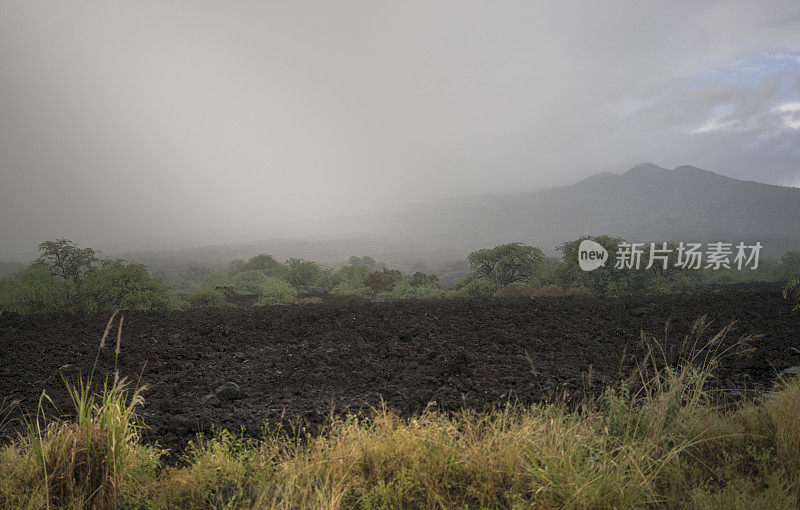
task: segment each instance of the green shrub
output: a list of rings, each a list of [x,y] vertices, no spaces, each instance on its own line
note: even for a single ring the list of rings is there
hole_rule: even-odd
[[[236,292],[242,294],[264,294],[268,289],[270,278],[260,271],[254,270],[247,270],[236,274],[233,278],[233,287]]]
[[[33,264],[25,270],[10,278],[0,279],[0,309],[15,311],[21,313],[30,313],[52,311],[63,309],[67,306],[67,297],[71,292],[65,289],[72,284],[53,276],[46,267],[37,264]]]
[[[233,285],[215,285],[214,290],[219,292],[222,294],[226,301],[236,296],[236,292]]]
[[[188,302],[193,306],[217,306],[226,302],[225,296],[221,291],[214,289],[202,289],[195,292],[188,297]]]
[[[404,279],[396,284],[389,294],[393,299],[420,299],[430,297],[440,292],[440,288],[436,285],[431,283],[426,283],[419,285],[415,285],[414,282],[408,279]]]
[[[305,289],[306,291],[323,289],[325,292],[329,292],[341,281],[336,272],[329,268],[322,268],[315,283],[316,289],[312,288]]]
[[[179,301],[177,297],[161,279],[151,276],[144,265],[119,259],[113,260],[109,259],[99,260],[96,256],[99,252],[92,249],[81,249],[68,239],[43,242],[40,246],[40,257],[24,271],[0,283],[0,307],[24,313],[30,313],[65,309],[91,311],[106,309],[154,309],[176,308]]]
[[[331,290],[331,294],[341,296],[365,296],[370,295],[372,291],[368,287],[352,282],[344,282],[339,284]]]
[[[331,294],[340,295],[365,295],[371,293],[372,289],[368,288],[365,283],[366,280],[372,272],[371,268],[366,265],[360,263],[360,259],[356,257],[351,257],[351,262],[354,258],[359,263],[344,266],[333,273],[328,283]]]
[[[649,269],[645,269],[650,257],[651,244],[645,243],[642,248],[640,269],[616,268],[617,254],[624,239],[604,235],[595,237],[585,236],[574,241],[564,243],[556,249],[562,253],[562,263],[556,270],[558,285],[565,287],[582,287],[589,290],[592,294],[603,296],[616,296],[628,294],[652,294],[685,292],[694,290],[705,283],[705,274],[700,270],[677,267],[677,251],[674,246],[667,245],[671,250],[665,270],[659,263]],[[593,240],[605,248],[609,254],[605,265],[590,271],[580,270],[578,259],[578,250],[581,242],[586,239]]]
[[[414,285],[423,285],[432,284],[438,286],[438,277],[433,274],[428,274],[418,271],[411,276],[407,279]]]
[[[242,264],[237,268],[236,272],[255,270],[261,272],[270,277],[282,277],[286,275],[287,268],[272,256],[267,254],[260,254],[251,258],[246,262]]]
[[[366,269],[370,272],[375,271],[386,265],[375,261],[375,259],[369,256],[358,257],[356,256],[351,256],[348,260],[348,265],[351,266],[361,267]]]
[[[99,268],[95,268],[88,274],[84,292],[88,294],[84,308],[92,310],[106,310],[121,309],[130,310],[169,309],[176,308],[178,303],[177,297],[166,285],[162,280],[151,276],[144,265],[135,263],[129,263],[121,259],[112,260],[106,259],[101,262]]]
[[[254,303],[258,306],[287,304],[295,302],[297,298],[297,290],[289,283],[283,280],[276,278],[269,278],[260,298]]]
[[[402,274],[399,270],[391,270],[384,268],[380,271],[376,271],[372,273],[364,280],[364,284],[375,292],[390,292],[403,277]]]
[[[459,283],[459,288],[471,296],[489,296],[493,295],[498,291],[500,287],[492,278],[486,277],[474,278],[468,277]]]
[[[363,282],[373,271],[369,267],[362,265],[346,265],[336,271],[335,275],[341,280],[351,279]]]
[[[286,279],[293,287],[304,291],[314,286],[316,286],[323,273],[322,267],[316,262],[295,258],[289,258],[287,261],[287,275]]]

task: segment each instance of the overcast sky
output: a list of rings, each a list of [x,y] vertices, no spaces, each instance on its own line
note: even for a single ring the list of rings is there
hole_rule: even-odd
[[[647,160],[668,167],[691,164],[737,178],[800,186],[800,2],[472,2],[468,1],[214,2],[50,2],[1,0],[0,5],[0,258],[32,250],[39,241],[66,235],[86,245],[127,248],[223,242],[317,233],[307,220],[372,212],[444,197],[525,190],[570,183],[600,171],[620,172]]]

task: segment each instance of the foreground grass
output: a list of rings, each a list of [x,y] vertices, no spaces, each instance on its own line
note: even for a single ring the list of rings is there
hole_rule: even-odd
[[[121,381],[108,382],[102,395],[91,396],[84,386],[70,388],[78,410],[76,421],[41,424],[38,418],[31,419],[29,434],[0,450],[0,505],[14,508],[81,507],[116,508],[619,508],[646,507],[685,508],[797,508],[800,489],[800,380],[785,381],[767,401],[745,403],[734,409],[720,410],[702,387],[726,352],[721,347],[727,327],[669,369],[640,370],[636,392],[624,384],[576,410],[557,403],[527,408],[511,405],[486,414],[466,411],[452,417],[429,411],[407,421],[382,408],[366,421],[354,417],[332,420],[325,432],[316,436],[265,430],[262,441],[244,441],[225,431],[195,441],[180,468],[160,464],[161,450],[139,444],[135,406],[140,403],[138,394]],[[693,333],[704,334],[703,324]],[[657,360],[655,347],[649,361]]]

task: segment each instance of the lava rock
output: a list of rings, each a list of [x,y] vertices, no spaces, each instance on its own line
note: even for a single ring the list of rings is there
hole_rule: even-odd
[[[221,401],[231,402],[239,398],[241,394],[240,386],[233,382],[227,382],[216,389],[215,394]]]
[[[214,394],[205,395],[201,400],[200,404],[205,407],[218,407],[221,403],[220,399]]]

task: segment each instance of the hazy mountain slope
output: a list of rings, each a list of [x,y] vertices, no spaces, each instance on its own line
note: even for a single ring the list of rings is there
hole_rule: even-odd
[[[444,206],[414,213],[390,222],[400,237],[433,245],[469,248],[513,240],[538,244],[548,251],[561,242],[586,234],[610,233],[632,240],[686,240],[762,241],[771,253],[781,253],[786,249],[800,246],[800,189],[737,180],[689,166],[668,170],[649,163],[635,167],[623,174],[599,174],[573,185],[518,195],[477,197],[473,203],[462,203],[457,206]]]
[[[687,165],[670,170],[650,164],[637,166],[622,174],[597,174],[573,185],[513,195],[484,195],[451,199],[432,206],[394,214],[340,220],[350,232],[364,232],[356,236],[330,236],[324,239],[289,239],[156,252],[128,253],[128,257],[158,267],[176,261],[207,261],[226,262],[234,258],[247,258],[260,252],[271,253],[281,259],[291,256],[308,258],[331,263],[345,261],[349,255],[371,255],[383,261],[405,267],[422,260],[429,262],[462,259],[472,250],[506,242],[519,241],[537,245],[551,255],[558,244],[585,234],[610,234],[634,241],[762,241],[765,255],[779,256],[789,249],[800,249],[800,189],[737,180]]]

